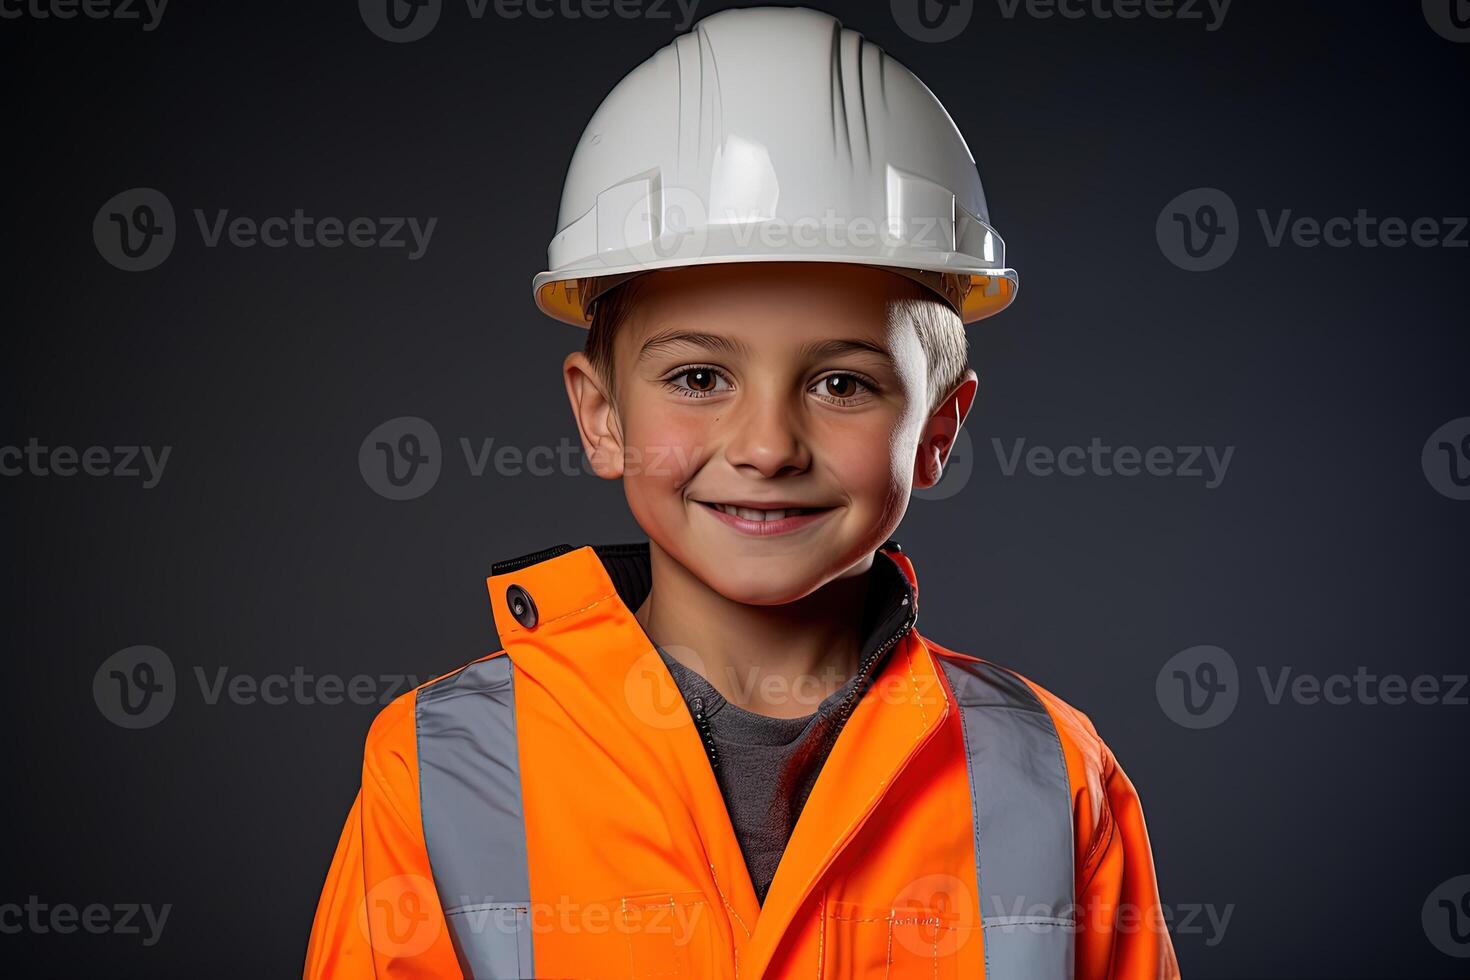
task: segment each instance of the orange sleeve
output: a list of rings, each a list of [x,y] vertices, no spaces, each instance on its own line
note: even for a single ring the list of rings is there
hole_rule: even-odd
[[[305,980],[320,978],[460,978],[461,974],[434,884],[423,836],[419,803],[415,727],[415,692],[392,701],[376,718],[366,740],[361,787],[348,815],[317,906],[303,973]]]
[[[1109,749],[1103,744],[1101,777],[1103,788],[1099,817],[1088,855],[1079,876],[1079,928],[1077,936],[1076,980],[1180,980],[1180,970],[1160,904],[1150,843],[1137,791]]]

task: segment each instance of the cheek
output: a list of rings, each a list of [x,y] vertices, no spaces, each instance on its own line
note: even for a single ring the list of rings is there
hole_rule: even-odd
[[[826,466],[854,500],[885,506],[884,501],[898,493],[911,481],[913,448],[907,445],[891,419],[875,417],[870,421],[833,427],[824,437],[821,454]]]
[[[714,417],[689,412],[659,411],[656,405],[631,412],[626,419],[626,469],[624,480],[630,495],[644,496],[674,492],[689,480],[709,458],[707,430]]]

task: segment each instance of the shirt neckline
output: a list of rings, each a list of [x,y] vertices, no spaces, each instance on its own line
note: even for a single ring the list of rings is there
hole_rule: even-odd
[[[859,680],[857,672],[830,694],[809,714],[788,718],[763,715],[729,702],[703,675],[679,662],[655,643],[655,648],[670,671],[687,702],[696,696],[702,698],[704,715],[715,738],[728,744],[781,746],[795,744],[824,718],[834,713]],[[912,590],[907,578],[893,561],[878,554],[867,576],[863,622],[866,630],[862,647],[864,655],[883,641],[893,615],[906,603],[912,600]],[[729,722],[737,718],[743,736],[756,736],[760,741],[732,740],[728,737]]]

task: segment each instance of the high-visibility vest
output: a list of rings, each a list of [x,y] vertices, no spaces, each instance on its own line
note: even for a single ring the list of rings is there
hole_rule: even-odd
[[[319,904],[307,954],[306,977],[894,978],[1173,980],[1180,975],[1160,907],[1145,822],[1134,788],[1085,715],[1011,670],[937,645],[907,623],[847,718],[800,815],[763,905],[758,903],[713,770],[677,686],[633,613],[648,590],[648,543],[635,544],[554,548],[495,564],[487,583],[503,649],[407,693],[380,712],[367,737],[361,789],[346,823]],[[874,560],[893,560],[909,581],[917,615],[917,580],[911,560],[890,541]]]

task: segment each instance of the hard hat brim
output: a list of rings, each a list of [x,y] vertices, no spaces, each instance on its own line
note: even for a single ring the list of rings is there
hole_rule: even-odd
[[[940,273],[957,285],[952,295],[935,288],[936,294],[950,303],[966,325],[991,316],[1012,304],[1020,283],[1015,269],[982,266],[976,257],[954,252],[933,252],[890,247],[870,255],[847,253],[815,253],[809,249],[747,251],[716,255],[686,255],[687,248],[668,249],[676,254],[657,255],[652,244],[605,253],[593,262],[578,263],[574,268],[544,271],[533,278],[533,294],[537,307],[549,316],[571,325],[590,329],[591,319],[588,307],[597,295],[583,296],[585,281],[615,279],[612,286],[641,273],[682,267],[751,262],[811,262],[840,263],[886,267],[899,274],[914,272]],[[909,276],[932,289],[934,285],[917,276]]]

